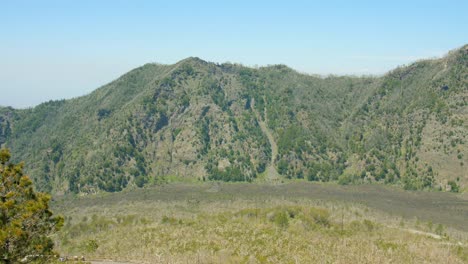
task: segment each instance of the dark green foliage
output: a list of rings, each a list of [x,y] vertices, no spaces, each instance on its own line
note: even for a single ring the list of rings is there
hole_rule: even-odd
[[[455,192],[455,193],[459,192],[459,187],[455,181],[448,181],[448,185],[450,186],[450,190],[451,192]]]
[[[165,113],[164,112],[160,112],[162,113],[159,113],[159,117],[155,125],[154,132],[156,132],[160,130],[165,126],[168,125],[168,119]]]
[[[160,82],[160,86],[166,88],[170,88],[176,85],[175,81],[171,78],[170,77],[167,77],[163,78]]]
[[[317,173],[318,171],[311,169],[307,175],[307,180],[312,181],[317,181],[319,179],[317,175]]]
[[[294,151],[296,153],[301,153],[307,149],[308,147],[306,143],[306,134],[301,127],[297,126],[290,126],[280,133],[278,142],[279,154],[286,154],[290,151]]]
[[[210,146],[210,126],[209,128],[210,121],[211,120],[206,117],[205,117],[199,121],[199,131],[201,139],[202,145],[201,151],[199,152],[204,155],[208,153]]]
[[[107,109],[99,109],[97,114],[98,118],[98,120],[100,120],[108,117],[109,115],[110,117],[111,111]]]
[[[229,167],[222,171],[221,171],[215,168],[215,169],[210,170],[210,174],[208,178],[211,180],[217,180],[229,182],[244,181],[249,181],[249,178],[246,178],[245,174],[242,173],[239,167]]]
[[[35,192],[31,181],[28,176],[23,174],[23,163],[15,164],[10,161],[11,155],[7,149],[0,149],[0,262],[5,263],[18,263],[27,256],[32,255],[47,256],[53,253],[53,242],[50,235],[61,228],[63,222],[63,218],[54,216],[49,207],[49,202],[51,198],[48,194]]]
[[[9,136],[10,136],[11,132],[11,128],[10,121],[6,118],[8,117],[2,117],[1,114],[1,106],[0,108],[0,146],[2,146],[6,141]],[[5,113],[6,114],[9,112]]]
[[[289,165],[287,161],[283,159],[281,159],[278,163],[278,168],[277,168],[279,173],[282,175],[286,175],[286,174],[288,170]]]
[[[222,86],[216,79],[207,78],[202,81],[202,85],[201,85],[203,88],[205,93],[210,95],[211,98],[215,104],[222,108],[223,111],[227,111],[229,106],[223,89]]]
[[[267,164],[264,162],[260,162],[257,168],[257,172],[259,173],[263,173],[265,171]]]
[[[140,175],[136,177],[135,180],[135,184],[139,187],[141,188],[142,187],[147,183],[147,178],[146,180],[145,176]]]

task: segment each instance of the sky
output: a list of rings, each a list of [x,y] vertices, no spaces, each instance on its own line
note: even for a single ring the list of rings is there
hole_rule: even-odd
[[[251,66],[260,66],[274,64],[285,64],[303,73],[327,75],[331,74],[380,75],[398,66],[405,65],[419,59],[439,57],[456,48],[468,43],[468,1],[412,1],[408,0],[376,1],[242,1],[191,1],[87,0],[73,1],[69,0],[49,1],[0,0],[0,105],[21,108],[31,107],[48,100],[66,99],[84,95],[105,84],[134,68],[150,62],[172,64],[187,57],[194,56],[213,62],[233,62]]]

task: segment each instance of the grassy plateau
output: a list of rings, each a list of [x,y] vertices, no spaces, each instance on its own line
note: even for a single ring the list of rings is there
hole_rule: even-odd
[[[468,199],[460,195],[441,192],[411,192],[380,185],[366,185],[344,186],[296,181],[284,184],[210,183],[173,183],[149,188],[129,190],[118,193],[106,193],[84,196],[68,196],[56,197],[53,202],[54,211],[66,216],[64,229],[55,237],[58,251],[65,255],[84,255],[89,259],[109,259],[134,263],[468,263]]]

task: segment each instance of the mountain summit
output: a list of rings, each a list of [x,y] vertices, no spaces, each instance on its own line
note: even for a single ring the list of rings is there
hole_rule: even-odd
[[[57,193],[74,192],[119,191],[130,186],[141,186],[154,184],[168,176],[203,180],[248,181],[260,180],[275,181],[284,178],[304,178],[315,181],[337,181],[343,184],[362,182],[381,182],[400,185],[407,189],[439,188],[448,190],[468,184],[467,166],[468,104],[468,45],[439,59],[423,60],[394,70],[381,77],[319,77],[301,74],[283,65],[278,65],[254,69],[234,64],[217,64],[206,62],[198,58],[189,58],[172,65],[148,64],[133,70],[88,95],[70,100],[51,101],[30,109],[0,108],[0,145],[10,148],[16,161],[28,160],[26,170],[40,189]]]

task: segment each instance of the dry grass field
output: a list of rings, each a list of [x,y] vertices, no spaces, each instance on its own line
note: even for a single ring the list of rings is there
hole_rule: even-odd
[[[450,193],[434,192],[409,192],[378,185],[341,186],[329,184],[315,184],[304,182],[293,182],[281,185],[255,184],[190,184],[174,183],[146,189],[131,190],[120,193],[108,193],[82,197],[58,197],[53,202],[54,210],[66,216],[65,228],[55,238],[59,251],[65,255],[84,255],[89,259],[110,259],[140,263],[468,263],[468,199]]]

